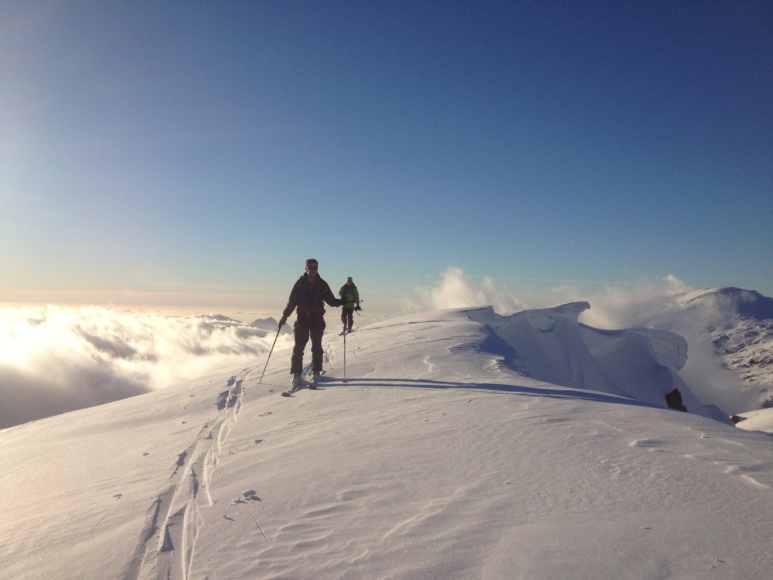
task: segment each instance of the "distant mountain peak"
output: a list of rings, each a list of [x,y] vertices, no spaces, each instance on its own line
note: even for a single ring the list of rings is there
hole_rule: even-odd
[[[721,312],[754,318],[760,320],[773,319],[773,299],[765,296],[754,290],[747,290],[735,287],[722,287],[713,289],[700,290],[686,293],[680,296],[678,300],[681,305],[687,308],[698,306],[714,307]]]

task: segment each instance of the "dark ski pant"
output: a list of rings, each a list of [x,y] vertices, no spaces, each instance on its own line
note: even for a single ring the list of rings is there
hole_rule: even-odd
[[[323,358],[322,337],[326,326],[323,318],[321,316],[308,319],[297,319],[294,326],[294,336],[295,342],[291,362],[291,374],[302,373],[303,367],[303,359],[305,348],[310,337],[312,344],[311,350],[312,352],[312,372],[320,373],[322,369]]]
[[[353,319],[354,307],[342,307],[342,312],[341,319],[343,323],[345,328],[348,328],[348,330],[351,330],[353,326]]]

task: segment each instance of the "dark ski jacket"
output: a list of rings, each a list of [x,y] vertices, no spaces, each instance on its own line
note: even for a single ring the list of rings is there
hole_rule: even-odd
[[[349,287],[348,283],[343,285],[339,291],[339,295],[342,300],[344,308],[354,308],[355,306],[359,306],[359,302],[360,302],[358,290],[355,284],[350,285]]]
[[[325,314],[324,302],[333,307],[339,307],[343,302],[334,296],[328,285],[318,274],[312,284],[308,278],[308,274],[304,273],[293,286],[287,305],[283,312],[284,317],[289,317],[297,306],[298,322],[303,323],[317,317],[321,318]]]

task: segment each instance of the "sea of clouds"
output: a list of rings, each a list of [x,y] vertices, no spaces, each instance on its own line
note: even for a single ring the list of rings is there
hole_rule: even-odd
[[[12,307],[0,309],[0,429],[59,413],[121,399],[183,382],[229,366],[253,362],[266,356],[276,335],[268,330],[216,315],[178,316],[111,310],[107,308],[46,306],[42,307]],[[290,340],[283,333],[280,342]]]

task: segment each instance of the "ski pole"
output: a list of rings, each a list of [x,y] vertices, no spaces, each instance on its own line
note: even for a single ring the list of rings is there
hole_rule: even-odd
[[[346,333],[344,333],[344,374],[343,383],[347,383],[346,374]]]
[[[270,351],[265,365],[258,384],[260,384],[264,375],[269,361],[272,353],[280,332],[281,330],[281,324],[278,328],[276,336],[273,343]]]

